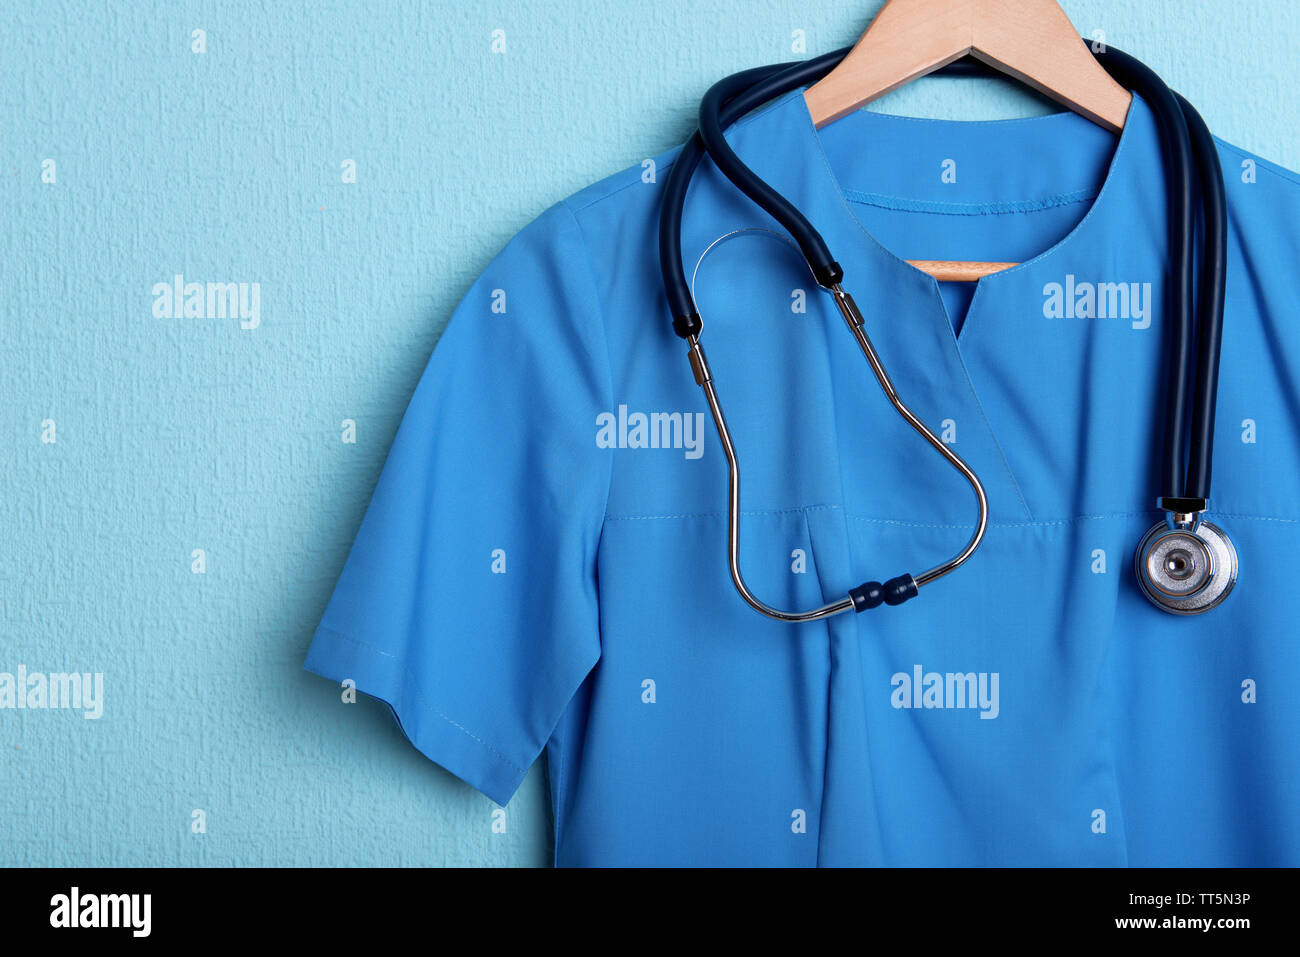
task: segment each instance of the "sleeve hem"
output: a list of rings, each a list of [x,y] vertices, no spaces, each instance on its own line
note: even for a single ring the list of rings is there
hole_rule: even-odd
[[[388,704],[393,711],[403,732],[417,750],[500,805],[505,806],[520,785],[527,771],[480,737],[439,710],[420,694],[413,677],[403,660],[380,649],[322,625],[317,629],[304,664],[304,669],[340,683],[351,678],[359,690]]]

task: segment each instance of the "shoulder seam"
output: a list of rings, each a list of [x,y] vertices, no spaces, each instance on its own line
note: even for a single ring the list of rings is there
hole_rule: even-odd
[[[1221,147],[1247,159],[1254,161],[1258,167],[1263,169],[1294,185],[1300,186],[1300,175],[1274,162],[1215,136],[1214,140]]]
[[[574,217],[576,222],[576,214],[605,201],[628,189],[644,185],[638,176],[630,182],[618,186],[603,194],[589,200],[576,208],[570,205],[568,199],[561,201]],[[675,155],[674,158],[656,166],[656,182],[659,175],[671,169],[676,161]]]
[[[597,275],[591,255],[591,248],[582,225],[566,198],[558,203],[567,212],[574,225],[582,248],[597,311],[596,320],[600,327],[602,344],[606,362],[606,386],[610,402],[614,403],[614,394],[612,370],[612,360],[609,349],[609,338],[605,319],[606,311],[601,298],[600,289]],[[602,528],[608,515],[608,506],[613,477],[614,469],[611,453],[602,517]]]
[[[736,121],[726,132],[728,136],[751,123],[763,115],[778,108],[784,100],[799,92],[791,91],[760,107]],[[563,201],[572,213],[581,212],[614,196],[629,188],[643,185],[638,176],[631,181],[615,188],[576,207],[569,205],[568,200]],[[656,167],[656,177],[672,168],[686,143],[681,143],[658,155],[672,157]],[[694,129],[690,135],[694,137]]]

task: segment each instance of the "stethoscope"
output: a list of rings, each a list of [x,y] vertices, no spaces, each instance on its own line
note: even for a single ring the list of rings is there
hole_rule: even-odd
[[[847,48],[806,61],[771,65],[743,71],[714,84],[701,102],[699,131],[680,152],[665,184],[660,219],[659,251],[665,291],[677,335],[688,342],[688,358],[696,383],[703,388],[729,468],[728,551],[731,580],[744,601],[767,617],[797,623],[904,602],[966,562],[981,544],[988,525],[988,501],[976,472],[903,403],[866,331],[864,318],[843,284],[843,272],[820,235],[798,209],[753,172],[733,151],[723,135],[726,128],[752,109],[827,75],[848,52]],[[956,555],[918,575],[908,573],[850,588],[844,598],[806,612],[776,610],[755,597],[744,580],[739,563],[740,473],[736,451],[719,402],[715,382],[699,338],[703,326],[682,261],[681,234],[685,198],[692,176],[706,154],[733,185],[769,214],[792,236],[819,286],[830,295],[894,410],[972,487],[979,513],[972,536]],[[1220,165],[1211,134],[1194,108],[1138,60],[1112,47],[1095,55],[1117,82],[1136,91],[1151,107],[1160,136],[1168,196],[1170,249],[1168,362],[1160,493],[1155,502],[1166,517],[1145,534],[1134,557],[1139,588],[1157,607],[1174,614],[1200,614],[1220,604],[1231,591],[1237,576],[1237,552],[1224,531],[1202,517],[1208,506],[1225,288],[1227,236],[1226,198]],[[1199,279],[1199,314],[1193,350],[1194,177],[1200,180],[1204,237]],[[1193,389],[1189,444],[1186,394]],[[974,64],[951,64],[946,72],[967,72]]]

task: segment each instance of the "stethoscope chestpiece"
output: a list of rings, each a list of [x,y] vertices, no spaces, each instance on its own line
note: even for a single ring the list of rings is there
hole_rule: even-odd
[[[1219,605],[1233,589],[1238,573],[1236,548],[1223,530],[1194,513],[1170,513],[1165,519],[1151,528],[1139,544],[1135,557],[1135,569],[1139,585],[1146,597],[1157,607],[1172,614],[1185,615],[1201,614]]]

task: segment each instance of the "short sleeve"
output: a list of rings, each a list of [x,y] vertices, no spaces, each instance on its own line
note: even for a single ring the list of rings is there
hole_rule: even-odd
[[[387,701],[415,748],[497,802],[507,804],[600,654],[595,562],[610,476],[609,452],[596,446],[596,417],[611,406],[608,356],[589,256],[576,218],[562,203],[543,214],[514,238],[481,275],[454,312],[409,403],[349,556],[308,651],[305,668]]]

